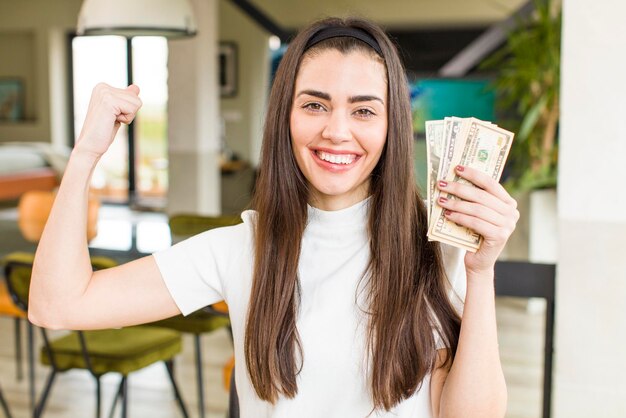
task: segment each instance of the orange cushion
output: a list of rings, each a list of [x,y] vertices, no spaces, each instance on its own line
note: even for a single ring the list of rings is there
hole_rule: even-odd
[[[224,387],[226,391],[229,391],[230,389],[231,376],[234,368],[235,363],[235,359],[234,354],[227,362],[224,366],[223,369],[223,381]]]
[[[224,301],[220,301],[212,305],[212,306],[215,310],[220,312],[223,313],[228,313],[228,306]]]
[[[31,242],[37,243],[41,237],[43,230],[52,208],[56,196],[54,192],[48,191],[31,191],[22,195],[18,205],[18,225],[23,236],[27,240]],[[95,237],[97,233],[97,221],[100,204],[96,198],[90,196],[88,200],[87,240],[89,241]]]
[[[26,318],[28,315],[14,304],[4,282],[0,282],[0,315],[5,315],[22,318]]]

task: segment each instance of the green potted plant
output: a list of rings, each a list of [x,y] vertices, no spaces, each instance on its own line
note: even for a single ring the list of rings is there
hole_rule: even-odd
[[[520,21],[510,33],[505,46],[493,54],[482,64],[482,68],[497,71],[493,86],[497,95],[497,107],[499,112],[506,117],[498,123],[518,133],[509,158],[510,172],[505,186],[514,192],[521,192],[535,189],[556,187],[557,172],[560,70],[561,19],[560,2],[551,0],[535,0],[535,13],[528,19]]]
[[[507,246],[505,257],[526,259],[536,262],[555,262],[557,254],[556,186],[557,182],[558,140],[560,77],[561,13],[560,0],[534,0],[535,12],[527,19],[521,20],[509,34],[506,44],[486,60],[481,67],[495,72],[495,79],[492,85],[496,93],[496,106],[500,116],[497,123],[517,133],[509,156],[508,175],[504,185],[518,200],[522,215],[517,230]]]

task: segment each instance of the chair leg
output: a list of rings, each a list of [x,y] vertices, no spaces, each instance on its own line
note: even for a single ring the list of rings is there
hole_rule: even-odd
[[[196,371],[197,375],[198,406],[199,410],[199,418],[205,418],[205,407],[204,392],[203,381],[202,358],[202,353],[201,340],[200,334],[194,334],[195,346]]]
[[[177,385],[175,379],[173,371],[173,360],[169,360],[165,361],[166,368],[170,378],[176,399],[179,405],[182,414],[184,418],[188,418],[189,416]]]
[[[12,418],[8,405],[3,395],[1,388],[0,389],[0,405],[2,408],[6,417],[7,418]]]
[[[30,409],[33,415],[36,416],[35,373],[34,350],[34,336],[33,325],[27,320],[27,348],[28,362],[29,384],[29,395]]]
[[[38,418],[42,416],[44,408],[50,392],[52,384],[53,384],[57,371],[53,369],[50,373],[47,380],[44,390],[38,403],[34,411],[34,418]]]
[[[16,317],[14,320],[15,336],[15,349],[16,371],[16,377],[19,382],[23,379],[22,354],[22,349],[21,326],[21,319]]]
[[[109,415],[109,418],[113,418],[117,404],[117,403],[119,399],[122,395],[123,388],[123,384],[126,376],[122,376],[119,387],[113,400]]]
[[[121,418],[127,418],[128,398],[128,383],[127,376],[124,376],[122,380],[121,387],[122,393],[121,391],[122,403]]]
[[[239,409],[238,396],[236,388],[235,379],[235,369],[234,366],[231,375],[230,384],[229,399],[228,418],[239,418]]]
[[[96,381],[96,418],[101,418],[101,384],[100,377],[98,376],[94,376]]]

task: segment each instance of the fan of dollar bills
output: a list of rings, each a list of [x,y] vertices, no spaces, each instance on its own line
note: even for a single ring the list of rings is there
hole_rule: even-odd
[[[470,229],[459,225],[447,219],[444,215],[444,210],[437,203],[442,193],[437,187],[437,182],[441,180],[471,184],[457,175],[454,169],[457,165],[478,169],[499,181],[510,149],[514,134],[491,123],[473,118],[446,117],[442,120],[426,121],[427,162],[428,166],[428,218],[429,222],[428,237],[430,241],[437,241],[474,252],[480,247],[483,237]],[[444,197],[451,199],[457,198],[445,192]]]

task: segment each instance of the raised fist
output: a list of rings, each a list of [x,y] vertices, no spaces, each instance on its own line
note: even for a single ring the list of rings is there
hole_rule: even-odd
[[[131,85],[124,89],[118,89],[104,83],[99,83],[93,89],[85,120],[75,148],[80,151],[89,153],[99,157],[106,152],[113,140],[121,124],[130,124],[143,103],[138,96],[140,87]]]

